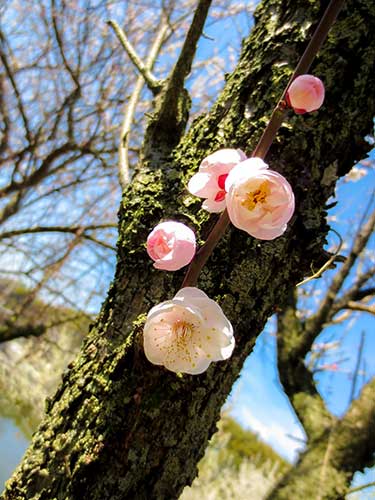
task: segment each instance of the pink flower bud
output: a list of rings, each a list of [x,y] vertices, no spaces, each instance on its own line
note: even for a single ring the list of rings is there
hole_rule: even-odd
[[[175,271],[190,263],[194,256],[196,248],[196,242],[194,232],[188,227],[181,223],[173,221],[167,221],[159,224],[152,230],[147,239],[147,250],[148,254],[155,262],[154,267],[158,269],[170,271]]]
[[[191,194],[199,197],[206,198],[202,206],[207,211],[213,213],[222,212],[225,208],[225,181],[231,169],[240,162],[246,159],[246,155],[239,149],[222,149],[210,155],[203,160],[199,168],[199,172],[191,178],[188,185],[188,189]]]
[[[292,82],[287,91],[286,96],[286,100],[289,106],[292,107],[297,114],[301,114],[314,111],[320,108],[324,100],[325,91],[323,83],[319,78],[307,74],[299,76]]]
[[[268,169],[268,165],[259,158],[250,158],[234,167],[229,174],[225,185],[227,192],[226,199],[228,214],[233,225],[256,238],[264,240],[271,240],[283,234],[294,211],[294,196],[291,186],[283,176],[276,172]]]

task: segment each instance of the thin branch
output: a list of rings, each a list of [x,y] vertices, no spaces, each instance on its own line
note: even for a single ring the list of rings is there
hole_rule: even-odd
[[[5,232],[0,234],[0,240],[26,234],[45,233],[50,232],[54,232],[71,233],[76,234],[79,232],[83,232],[91,230],[95,230],[112,228],[116,228],[118,225],[111,223],[103,224],[81,226],[38,226],[27,228],[14,230]]]
[[[340,311],[347,308],[348,303],[351,301],[359,302],[372,296],[375,295],[375,288],[373,287],[362,289],[361,288],[367,281],[375,276],[375,266],[370,268],[364,273],[357,277],[354,284],[339,298],[333,303],[331,309],[327,318],[327,321],[331,321],[334,316]]]
[[[123,47],[127,53],[134,65],[141,74],[146,84],[152,93],[156,95],[160,92],[161,88],[161,82],[153,75],[148,67],[144,64],[134,48],[127,37],[125,33],[120,27],[117,22],[113,20],[108,20],[107,24],[112,27],[120,42]]]
[[[356,492],[361,491],[364,489],[371,487],[375,487],[375,482],[371,482],[363,485],[358,486],[350,489],[346,494],[347,495],[349,495]]]
[[[347,309],[358,311],[365,312],[375,315],[375,306],[368,305],[352,301],[349,301],[347,305]]]
[[[305,353],[309,349],[312,342],[316,336],[316,332],[320,331],[324,323],[326,323],[331,314],[331,310],[337,295],[357,259],[365,247],[369,239],[373,232],[375,225],[375,209],[367,221],[359,230],[356,236],[351,250],[340,270],[336,274],[316,314],[309,319],[306,325],[305,333],[304,337],[301,341],[300,347]]]
[[[49,175],[50,168],[54,161],[61,156],[65,155],[70,152],[77,150],[76,146],[68,142],[65,143],[49,153],[45,158],[39,168],[32,173],[21,181],[19,182],[12,182],[0,190],[0,198],[4,197],[12,192],[21,191],[26,188],[34,186],[42,180]]]
[[[129,172],[130,168],[128,155],[129,149],[129,137],[136,109],[144,84],[144,76],[140,75],[137,80],[134,89],[128,104],[127,104],[120,135],[119,156],[119,181],[123,190],[129,182],[130,178]],[[152,45],[148,56],[145,63],[145,66],[147,70],[151,71],[154,65],[165,39],[169,25],[164,19],[159,28],[158,33]]]
[[[202,34],[204,26],[212,0],[199,0],[198,4],[195,11],[193,19],[191,23],[183,45],[177,61],[169,78],[169,85],[175,88],[182,88],[185,79],[190,73],[198,42]]]
[[[257,157],[264,158],[268,151],[283,121],[285,113],[285,95],[290,84],[297,75],[307,72],[315,56],[323,43],[345,0],[331,0],[324,14],[295,70],[271,116],[271,118],[265,130],[252,155]],[[205,243],[197,253],[189,267],[182,284],[182,287],[192,286],[196,285],[201,270],[204,266],[212,252],[224,234],[230,222],[227,210],[224,210],[216,224],[209,234]]]
[[[189,115],[191,100],[187,90],[184,87],[184,83],[191,70],[192,63],[197,49],[197,44],[202,32],[212,0],[199,0],[191,23],[178,59],[155,102],[155,111],[149,122],[145,133],[144,148],[145,156],[150,155],[153,149],[160,151],[162,145],[163,153],[167,158],[180,139],[185,129]],[[154,147],[156,141],[158,147]]]
[[[363,353],[365,338],[365,332],[363,331],[362,330],[361,335],[360,343],[358,351],[356,364],[353,377],[350,396],[349,399],[349,404],[351,404],[354,399],[356,391],[356,388],[359,371]]]
[[[313,280],[318,278],[322,275],[324,271],[328,269],[333,262],[334,262],[342,247],[343,243],[342,237],[341,236],[338,232],[331,228],[331,231],[335,233],[338,237],[339,239],[339,243],[335,251],[331,256],[327,262],[316,272],[312,275],[300,282],[296,284],[296,288],[297,287],[301,286]]]
[[[278,103],[273,112],[269,123],[255,149],[252,156],[263,158],[265,157],[284,119],[286,112],[286,103],[285,99],[286,93],[291,83],[298,76],[307,73],[315,57],[325,40],[331,27],[334,23],[343,5],[345,0],[331,0],[322,18],[293,73]]]
[[[19,112],[20,112],[24,127],[26,138],[30,145],[32,142],[32,135],[29,126],[29,121],[26,114],[23,103],[21,94],[19,90],[14,76],[10,66],[5,52],[2,48],[2,45],[5,45],[5,37],[0,30],[0,59],[2,62],[6,71],[7,76],[10,81],[17,100],[18,108]]]
[[[32,336],[37,337],[41,336],[46,330],[45,325],[41,324],[36,325],[28,324],[20,326],[15,324],[11,322],[6,322],[5,325],[0,326],[0,343],[16,339],[22,337],[28,337]]]
[[[116,251],[116,247],[98,239],[92,236],[85,233],[82,234],[82,238],[83,238],[107,249],[114,251]]]
[[[71,67],[67,59],[66,59],[64,50],[63,43],[57,24],[56,9],[56,1],[52,0],[51,4],[52,10],[52,21],[53,29],[58,46],[61,57],[64,65],[71,77],[79,92],[80,87],[80,83],[77,74]]]

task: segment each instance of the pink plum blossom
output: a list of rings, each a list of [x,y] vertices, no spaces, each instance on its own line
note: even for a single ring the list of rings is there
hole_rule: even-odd
[[[314,111],[320,108],[324,100],[325,92],[324,85],[320,79],[312,75],[307,74],[299,76],[292,82],[287,91],[286,96],[286,100],[289,106],[291,106],[297,114],[301,114]]]
[[[239,149],[221,149],[205,158],[200,165],[198,173],[191,178],[188,184],[188,189],[191,194],[206,199],[201,206],[207,211],[213,213],[222,212],[225,208],[225,181],[231,169],[240,162],[246,159],[246,155]]]
[[[291,187],[287,180],[280,174],[269,169],[262,159],[254,157],[246,160],[239,164],[231,170],[226,181],[226,202],[229,217],[233,225],[256,238],[264,240],[271,240],[283,234],[294,211],[294,195]]]
[[[194,232],[188,227],[180,222],[171,221],[167,221],[159,224],[152,230],[147,239],[147,251],[149,255],[155,262],[154,267],[161,270],[174,271],[179,269],[189,264],[195,255],[196,243]]]
[[[225,360],[231,356],[235,343],[232,325],[226,317],[219,305],[198,288],[192,287],[187,287],[180,290],[173,299],[158,304],[149,311],[144,328],[144,351],[147,358],[151,363],[163,366],[169,370],[178,373],[199,374],[204,372],[213,361]]]

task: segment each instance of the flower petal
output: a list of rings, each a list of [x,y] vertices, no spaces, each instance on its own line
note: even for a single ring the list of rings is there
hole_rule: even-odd
[[[192,194],[196,196],[204,198],[209,197],[214,197],[218,189],[216,178],[211,175],[207,173],[196,173],[190,180],[188,184],[188,191]]]
[[[202,207],[203,208],[207,211],[211,213],[219,213],[225,210],[226,206],[226,202],[225,198],[221,201],[216,201],[213,199],[207,199],[203,202]]]
[[[252,158],[239,164],[230,172],[226,181],[227,196],[226,201],[229,218],[234,226],[245,231],[254,237],[267,240],[273,239],[281,235],[286,229],[286,224],[292,216],[294,211],[294,195],[291,187],[287,180],[280,174],[269,169],[261,159]]]

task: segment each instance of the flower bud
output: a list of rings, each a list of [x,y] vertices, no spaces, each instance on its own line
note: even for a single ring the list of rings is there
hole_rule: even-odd
[[[289,106],[292,107],[297,114],[301,114],[314,111],[320,108],[324,100],[325,91],[323,83],[319,78],[307,74],[299,76],[292,82],[287,91],[286,96],[286,100]]]
[[[196,248],[196,241],[194,233],[190,228],[180,222],[170,221],[159,223],[152,231],[147,238],[147,250],[148,254],[155,262],[154,267],[158,269],[170,271],[175,271],[185,266],[190,263],[194,256]]]

